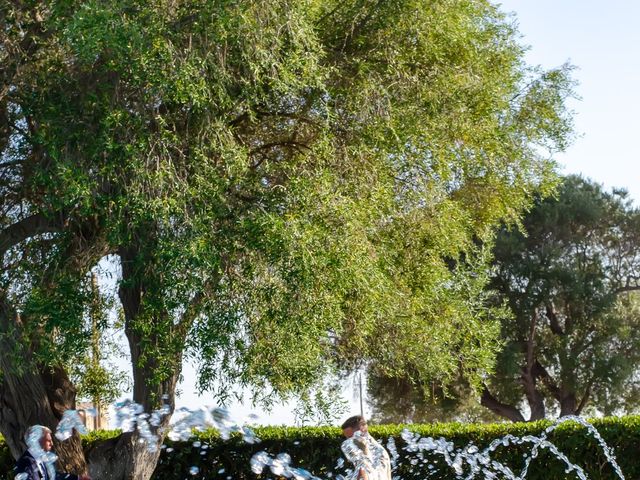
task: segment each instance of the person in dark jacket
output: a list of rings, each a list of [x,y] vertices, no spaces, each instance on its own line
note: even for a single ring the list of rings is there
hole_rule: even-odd
[[[57,472],[54,467],[55,455],[52,451],[53,443],[51,432],[49,428],[39,425],[35,425],[28,428],[24,438],[28,448],[16,462],[16,478],[23,480],[92,480],[89,476]]]

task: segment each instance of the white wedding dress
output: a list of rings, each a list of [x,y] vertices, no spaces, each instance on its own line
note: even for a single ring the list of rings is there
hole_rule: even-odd
[[[369,480],[391,480],[391,464],[389,455],[385,448],[370,435],[366,432],[357,431],[353,436],[342,443],[341,448],[345,456],[354,466],[353,471],[348,480],[357,480],[360,469],[364,470]]]

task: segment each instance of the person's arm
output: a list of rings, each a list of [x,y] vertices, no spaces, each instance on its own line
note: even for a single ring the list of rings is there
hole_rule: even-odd
[[[359,471],[357,478],[359,480],[368,480],[368,475],[365,469],[364,468],[360,468]]]
[[[24,473],[28,476],[23,480],[39,480],[40,478],[39,471],[36,462],[24,456],[17,461],[15,470],[17,474]]]
[[[369,449],[366,442],[363,438],[356,437],[358,438],[353,438],[354,445],[358,447],[358,449],[362,452],[361,459],[362,465],[367,460],[369,460],[368,455],[369,457]],[[357,480],[368,480],[368,476],[366,468],[360,467],[358,473]]]
[[[355,476],[355,480],[368,480],[368,475],[366,467],[367,463],[367,457],[368,449],[365,442],[360,438],[353,438],[353,437],[344,441],[341,446],[344,455],[348,461],[354,465],[354,469],[357,469],[357,475]]]

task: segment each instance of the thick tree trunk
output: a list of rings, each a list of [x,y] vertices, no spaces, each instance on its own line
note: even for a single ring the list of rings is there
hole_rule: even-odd
[[[15,314],[4,301],[0,303],[0,372],[2,372],[2,382],[0,386],[0,431],[4,437],[15,459],[27,449],[23,438],[27,427],[38,424],[49,427],[54,433],[64,411],[75,408],[75,392],[65,372],[60,368],[38,372],[34,366],[27,346],[20,342],[19,323]],[[79,437],[76,433],[73,437],[63,442],[59,442],[54,438],[54,447],[59,458],[58,466],[61,470],[78,474],[86,473],[87,467],[82,450]]]
[[[97,480],[149,480],[154,471],[160,455],[160,449],[171,415],[165,415],[157,427],[151,426],[152,433],[157,436],[157,440],[141,438],[140,431],[126,432],[115,438],[100,442],[93,446],[86,454],[90,475]],[[162,383],[156,388],[150,388],[150,372],[146,372],[147,377],[141,377],[143,387],[134,388],[134,401],[144,406],[143,399],[149,399],[161,394],[166,404],[170,405],[172,412],[175,402],[175,391],[179,370],[167,381]],[[152,408],[149,404],[145,409],[145,413],[151,413],[158,405]]]
[[[578,415],[577,406],[577,402],[575,394],[572,392],[564,393],[561,399],[560,404],[561,411],[560,412],[560,416],[573,415]]]
[[[157,441],[150,443],[147,439],[141,438],[140,432],[126,432],[115,438],[98,443],[87,452],[87,460],[89,464],[89,471],[92,478],[103,480],[149,480],[154,471],[160,454],[160,447],[164,437],[165,430],[169,423],[170,415],[163,417],[161,424],[157,428],[152,426],[152,433],[157,436]],[[175,390],[179,374],[179,370],[168,380],[158,385],[150,383],[151,372],[143,369],[134,367],[134,376],[136,383],[134,387],[134,402],[143,405],[145,413],[150,413],[160,406],[152,400],[159,397],[173,409],[175,404]]]
[[[0,430],[4,436],[13,456],[17,458],[26,448],[23,438],[25,430],[31,425],[41,424],[55,431],[64,411],[75,408],[75,390],[63,369],[57,368],[38,371],[33,365],[29,348],[24,342],[19,319],[4,300],[3,292],[0,291]],[[96,444],[86,455],[82,452],[80,439],[77,434],[62,443],[55,440],[54,447],[59,458],[58,468],[62,471],[79,474],[89,473],[95,480],[148,480],[155,469],[160,453],[160,449],[152,450],[140,437],[139,432],[126,432],[116,438]],[[141,333],[134,325],[141,308],[141,301],[144,290],[138,282],[124,281],[119,293],[126,316],[125,328],[131,352],[134,382],[134,401],[142,405],[145,411],[149,413],[163,404],[169,404],[172,412],[175,404],[175,390],[181,367],[181,351],[172,356],[173,361],[168,374],[161,383],[152,381],[160,362],[142,350],[142,345],[150,343],[161,347],[170,340],[160,334]],[[130,269],[132,256],[123,258],[123,276],[128,281],[135,277]],[[184,339],[186,329],[181,326],[168,334],[175,336],[174,340]],[[159,435],[158,444],[164,439],[158,432],[168,425],[170,416],[166,416],[155,433]],[[166,324],[166,318],[160,318],[159,322]]]
[[[25,451],[24,433],[29,426],[37,424],[45,426],[54,432],[65,410],[75,409],[75,390],[63,368],[40,368],[33,359],[30,344],[25,343],[23,325],[17,313],[10,305],[7,300],[6,292],[0,290],[0,431],[3,435],[13,456],[17,458]],[[32,236],[57,231],[67,224],[67,218],[65,212],[54,212],[51,214],[37,213],[23,219],[3,229],[0,233],[0,258],[4,257],[5,252]],[[81,474],[87,473],[87,465],[83,454],[79,436],[76,432],[71,438],[63,442],[59,442],[53,437],[55,450],[58,457],[58,469],[72,473]]]
[[[115,438],[96,443],[86,454],[91,477],[97,480],[149,480],[155,470],[160,454],[160,449],[171,415],[166,415],[159,426],[151,426],[152,433],[157,436],[157,440],[142,438],[138,430],[131,432],[126,432]],[[134,402],[143,405],[145,413],[151,413],[161,405],[152,399],[162,398],[163,403],[170,405],[172,412],[175,404],[175,390],[180,371],[176,371],[169,379],[157,385],[149,381],[152,377],[151,371],[134,367]]]
[[[115,438],[98,443],[87,452],[87,456],[91,478],[98,480],[148,480],[154,472],[160,453],[159,447],[155,452],[150,450],[147,443],[141,439],[137,432],[126,432]]]

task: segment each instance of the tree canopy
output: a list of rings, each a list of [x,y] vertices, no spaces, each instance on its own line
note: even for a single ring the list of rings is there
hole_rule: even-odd
[[[496,422],[501,420],[499,416],[479,404],[478,397],[478,388],[470,385],[464,378],[460,378],[443,386],[436,381],[421,383],[417,376],[410,371],[401,376],[390,376],[371,371],[367,377],[367,400],[371,413],[371,420],[378,424],[417,424],[451,422],[471,423]]]
[[[640,317],[638,313],[640,222],[640,213],[623,190],[604,191],[596,182],[570,175],[562,183],[556,197],[539,200],[523,221],[524,230],[504,229],[499,233],[494,250],[496,269],[491,285],[498,293],[498,298],[507,302],[514,316],[504,318],[502,332],[505,345],[497,360],[497,370],[482,398],[484,404],[495,412],[513,420],[524,420],[524,414],[517,407],[525,398],[532,420],[555,414],[578,415],[586,408],[608,414],[634,409],[638,399],[637,368],[640,358]]]
[[[577,176],[567,176],[553,197],[539,198],[531,211],[524,216],[521,227],[506,226],[499,231],[494,247],[494,272],[487,289],[494,292],[492,302],[497,305],[506,303],[511,314],[501,316],[503,348],[497,358],[495,374],[486,379],[481,401],[489,410],[484,416],[497,415],[515,421],[534,420],[557,415],[578,415],[584,412],[611,414],[636,412],[640,391],[637,383],[639,342],[638,249],[640,238],[640,214],[624,190],[604,191],[600,185]],[[410,370],[400,377],[386,376],[374,370],[368,379],[374,417],[384,421],[402,422],[438,419],[485,418],[477,409],[477,395],[463,377],[445,389],[436,382],[421,383],[419,375]]]
[[[475,382],[492,367],[500,325],[483,301],[488,253],[477,239],[489,242],[496,224],[517,219],[536,191],[549,192],[554,184],[553,164],[542,151],[566,147],[572,124],[563,104],[572,91],[568,66],[544,72],[526,66],[513,23],[488,2],[479,0],[431,1],[223,1],[217,0],[99,1],[54,0],[6,4],[2,12],[0,116],[0,247],[3,257],[0,297],[0,428],[15,456],[21,449],[21,434],[32,421],[53,426],[75,398],[65,367],[89,350],[90,274],[102,258],[114,259],[119,268],[118,293],[132,360],[134,400],[151,410],[164,396],[172,404],[184,354],[198,358],[202,389],[216,381],[253,386],[262,399],[299,392],[318,384],[327,372],[369,362],[392,374],[415,365],[420,376],[446,381],[461,373]],[[130,446],[118,465],[109,465],[112,478],[145,478],[158,457]],[[57,447],[62,460],[78,471],[85,468],[81,454]],[[135,444],[135,433],[106,446],[114,451]],[[105,467],[100,448],[89,461],[93,473]]]

